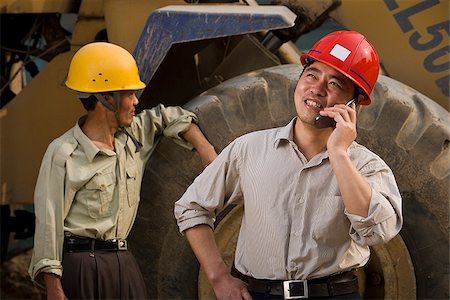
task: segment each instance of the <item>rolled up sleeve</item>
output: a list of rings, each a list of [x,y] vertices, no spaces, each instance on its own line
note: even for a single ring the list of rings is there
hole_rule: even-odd
[[[390,240],[400,232],[403,223],[401,197],[392,171],[386,165],[380,164],[376,164],[368,167],[369,172],[364,172],[365,176],[372,188],[370,203],[367,217],[363,217],[345,212],[351,223],[350,232],[349,232],[352,239],[359,244],[364,245],[373,245],[385,243]]]
[[[35,190],[35,195],[34,199],[35,203],[36,226],[33,253],[29,269],[29,274],[32,280],[36,281],[42,272],[51,273],[62,276],[62,264],[61,266],[63,248],[64,234],[64,183],[65,175],[64,168],[60,166],[58,161],[64,160],[64,151],[60,151],[63,147],[59,145],[51,144],[43,158]],[[72,147],[69,143],[67,147]]]
[[[240,186],[239,171],[238,173],[239,163],[234,153],[236,146],[234,142],[224,149],[221,153],[194,181],[188,188],[181,198],[175,203],[174,210],[174,214],[181,233],[190,228],[199,225],[205,224],[213,228],[216,215],[226,206],[232,203],[239,203],[242,199],[242,191]]]
[[[156,136],[163,134],[165,136],[172,139],[177,144],[192,151],[193,146],[182,138],[181,134],[187,131],[192,122],[197,123],[198,119],[195,114],[178,106],[165,107],[164,105],[160,104],[159,105],[151,109],[144,110],[136,116],[135,121],[132,125],[132,132],[144,145],[144,152],[146,148],[149,152],[153,147]]]

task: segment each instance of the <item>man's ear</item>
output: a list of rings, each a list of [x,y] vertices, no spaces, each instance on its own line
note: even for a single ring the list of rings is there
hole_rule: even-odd
[[[363,94],[359,94],[357,98],[356,105],[358,106],[362,101],[366,99],[365,95]]]
[[[113,103],[114,103],[114,101],[113,94],[110,92],[103,92],[105,93],[101,93],[101,94],[108,102]]]

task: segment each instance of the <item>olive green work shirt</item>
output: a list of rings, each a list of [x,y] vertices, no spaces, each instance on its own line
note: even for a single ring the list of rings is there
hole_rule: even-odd
[[[144,145],[138,153],[132,140],[124,132],[119,130],[115,138],[115,151],[100,149],[84,134],[80,127],[84,123],[84,118],[80,119],[75,126],[50,144],[43,158],[35,190],[35,204],[36,226],[33,254],[29,270],[33,282],[42,271],[62,276],[62,262],[64,235],[73,235],[104,240],[127,238],[135,219],[140,198],[140,190],[145,164],[155,147],[158,136],[162,134],[173,139],[176,143],[190,149],[194,148],[180,137],[180,133],[186,132],[192,121],[197,121],[196,115],[179,107],[166,107],[160,105],[149,110],[145,110],[136,116],[131,126],[126,130]]]

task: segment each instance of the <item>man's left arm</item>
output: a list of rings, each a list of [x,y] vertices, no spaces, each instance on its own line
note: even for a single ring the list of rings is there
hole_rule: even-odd
[[[371,200],[372,190],[369,184],[363,176],[358,171],[351,161],[347,151],[343,152],[330,152],[330,162],[334,171],[339,187],[343,199],[344,205],[348,213],[364,217],[368,217],[370,201]]]
[[[350,158],[348,149],[356,138],[356,114],[354,103],[351,108],[343,105],[338,105],[331,108],[327,108],[328,116],[333,117],[337,123],[335,129],[327,141],[327,148],[331,164],[341,193],[347,216],[352,224],[350,232],[352,239],[361,244],[372,245],[387,242],[399,232],[402,226],[401,197],[392,172],[384,162],[376,160],[363,167],[364,171],[357,169]]]
[[[188,142],[194,146],[200,157],[202,164],[203,168],[209,165],[217,156],[217,154],[214,148],[206,138],[196,123],[191,123],[187,131],[181,134],[183,138]]]
[[[158,136],[162,134],[170,139],[177,144],[190,150],[195,148],[199,154],[203,167],[206,167],[217,155],[216,151],[206,138],[196,123],[199,121],[195,114],[178,106],[173,106],[165,107],[162,103],[153,108],[142,111],[136,118],[132,125],[133,131],[138,140],[142,142],[143,146],[141,155],[148,155],[151,151]]]
[[[393,174],[389,167],[380,159],[375,157],[371,158],[366,164],[359,169],[355,168],[347,155],[347,157],[334,158],[335,172],[345,209],[345,213],[351,223],[350,232],[351,238],[356,242],[363,245],[373,245],[387,242],[399,233],[403,223],[401,197]]]
[[[327,142],[327,148],[331,165],[336,176],[346,209],[349,213],[359,215],[363,217],[368,217],[369,206],[371,197],[371,190],[370,186],[363,176],[358,171],[351,161],[348,153],[348,149],[355,139],[357,135],[356,128],[356,105],[353,103],[351,108],[344,105],[336,105],[325,110],[326,116],[334,118],[336,122],[336,127]]]

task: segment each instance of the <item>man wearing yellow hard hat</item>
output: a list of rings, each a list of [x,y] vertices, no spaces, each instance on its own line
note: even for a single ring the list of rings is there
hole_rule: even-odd
[[[162,134],[173,139],[176,143],[189,149],[195,148],[200,156],[203,166],[208,165],[217,155],[213,147],[206,139],[196,124],[196,115],[179,107],[165,107],[161,105],[135,115],[135,107],[139,102],[134,92],[145,87],[139,76],[135,60],[128,51],[112,43],[96,42],[80,48],[71,61],[66,85],[77,93],[83,105],[87,111],[87,115],[79,119],[75,126],[50,144],[43,159],[35,191],[36,228],[33,255],[29,271],[32,279],[37,280],[42,276],[45,282],[49,299],[62,299],[66,297],[76,299],[142,299],[146,297],[146,288],[137,263],[128,248],[127,237],[133,225],[138,208],[141,182],[146,162],[155,147],[155,138]]]

